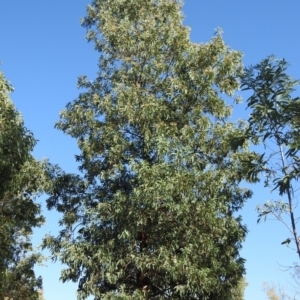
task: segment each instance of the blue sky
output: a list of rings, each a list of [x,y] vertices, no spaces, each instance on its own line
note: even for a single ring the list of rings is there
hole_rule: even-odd
[[[25,1],[9,0],[1,1],[0,20],[0,59],[2,63],[0,68],[15,87],[12,98],[18,110],[22,113],[27,127],[32,130],[39,142],[33,154],[39,159],[46,157],[69,172],[77,172],[74,154],[78,153],[75,140],[54,129],[54,124],[58,119],[59,111],[65,107],[66,103],[76,98],[79,93],[76,87],[78,75],[87,75],[91,80],[96,76],[98,55],[93,49],[93,45],[85,42],[85,30],[81,28],[79,20],[85,15],[85,7],[91,1],[85,0],[73,1],[45,0],[41,1],[33,0]],[[289,74],[296,78],[300,78],[300,42],[299,19],[300,1],[294,0],[186,0],[184,8],[185,24],[191,27],[191,41],[196,42],[207,42],[213,35],[216,28],[221,27],[224,32],[224,40],[231,48],[244,52],[244,65],[255,64],[271,53],[290,62]],[[275,196],[271,195],[260,185],[252,186],[255,195],[250,199],[241,213],[250,231],[241,254],[246,260],[248,286],[245,297],[246,300],[265,299],[261,286],[264,281],[277,284],[288,285],[290,280],[289,272],[280,271],[280,265],[290,265],[298,259],[295,252],[280,244],[286,237],[286,232],[282,225],[272,221],[256,225],[256,205]],[[76,300],[76,285],[71,283],[62,284],[59,280],[59,274],[62,266],[58,263],[54,264],[49,261],[46,267],[38,267],[36,271],[44,277],[45,300]],[[38,200],[43,204],[47,222],[45,226],[35,232],[34,240],[38,244],[44,234],[50,231],[54,234],[58,229],[58,215],[54,212],[48,212],[44,205],[45,197]],[[242,104],[234,113],[235,117],[246,118],[248,113]]]

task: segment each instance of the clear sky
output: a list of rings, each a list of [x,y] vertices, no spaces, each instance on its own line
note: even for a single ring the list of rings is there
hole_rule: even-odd
[[[54,124],[58,119],[59,111],[65,107],[66,103],[76,98],[79,93],[76,87],[78,75],[87,75],[91,80],[96,76],[98,56],[91,45],[85,41],[85,30],[81,28],[79,20],[85,15],[85,8],[89,0],[68,1],[54,0],[27,0],[1,0],[0,13],[0,59],[2,63],[0,68],[15,87],[12,98],[18,110],[22,113],[27,127],[32,130],[35,136],[39,141],[34,152],[35,157],[40,159],[46,157],[69,172],[77,172],[77,166],[73,155],[77,153],[76,141],[54,129]],[[184,8],[185,24],[191,27],[191,41],[196,42],[207,42],[213,35],[216,28],[221,27],[224,32],[224,40],[231,48],[244,52],[244,65],[254,64],[271,54],[290,62],[289,74],[296,78],[300,78],[300,30],[299,23],[300,1],[294,0],[186,0]],[[288,266],[298,259],[295,252],[280,244],[287,236],[282,225],[271,221],[257,225],[255,207],[269,198],[275,197],[261,186],[255,184],[253,198],[247,203],[241,213],[250,231],[241,254],[246,260],[247,273],[246,278],[249,285],[246,290],[245,300],[266,299],[261,287],[264,281],[277,284],[288,285],[290,280],[289,272],[280,271],[280,265]],[[37,272],[44,277],[45,300],[76,300],[76,285],[71,283],[62,284],[59,280],[59,274],[62,267],[59,263],[54,264],[49,260],[46,267],[38,267]],[[44,208],[45,197],[38,200],[42,203],[47,221],[46,225],[35,232],[34,239],[35,243],[39,243],[43,235],[50,231],[54,234],[58,229],[58,214],[53,211],[49,212]],[[248,113],[243,105],[234,112],[236,117],[247,118]]]

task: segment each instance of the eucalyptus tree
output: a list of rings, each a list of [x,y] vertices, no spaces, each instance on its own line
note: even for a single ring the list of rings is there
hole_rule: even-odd
[[[242,86],[244,90],[250,90],[252,93],[248,100],[248,106],[252,109],[249,120],[249,127],[247,135],[257,144],[264,143],[265,149],[262,154],[257,172],[262,173],[265,177],[265,186],[277,191],[281,199],[269,201],[262,205],[258,206],[259,222],[262,218],[266,219],[269,215],[280,221],[287,227],[289,234],[282,244],[289,244],[292,242],[296,248],[297,254],[300,258],[300,247],[299,232],[297,226],[297,207],[299,203],[299,187],[297,183],[300,173],[300,162],[299,158],[300,142],[300,98],[293,96],[300,81],[292,78],[286,72],[288,64],[284,59],[279,59],[271,56],[261,61],[259,64],[245,69],[245,72],[242,78]]]
[[[245,162],[256,158],[243,141],[244,129],[243,124],[230,123],[231,107],[221,98],[222,93],[232,96],[239,85],[238,78],[243,70],[240,53],[229,49],[218,32],[207,44],[193,44],[189,38],[189,29],[183,25],[182,2],[175,0],[130,1],[110,0],[96,0],[87,9],[87,15],[81,23],[87,28],[87,40],[95,43],[95,48],[99,53],[99,71],[96,79],[92,82],[84,76],[79,77],[78,84],[84,91],[61,112],[61,117],[56,127],[77,140],[81,153],[76,157],[83,175],[69,174],[57,167],[49,166],[48,175],[53,183],[49,191],[48,208],[57,210],[63,214],[59,224],[63,227],[57,236],[46,236],[44,246],[49,248],[54,259],[58,259],[67,266],[60,275],[63,281],[71,280],[78,283],[78,298],[85,299],[91,295],[98,299],[235,299],[234,292],[245,272],[244,259],[238,255],[247,230],[237,212],[251,195],[250,191],[240,187],[240,183],[245,177]]]
[[[42,282],[41,278],[36,278],[33,268],[36,262],[40,260],[41,256],[33,251],[31,240],[30,238],[33,228],[42,224],[43,218],[40,214],[40,206],[35,201],[35,196],[41,189],[43,180],[45,183],[42,164],[38,162],[32,157],[31,152],[36,142],[31,132],[26,129],[21,116],[16,110],[9,96],[13,89],[9,82],[5,79],[4,74],[0,72],[0,183],[0,293],[0,298],[17,299],[38,299],[37,289],[41,288]]]

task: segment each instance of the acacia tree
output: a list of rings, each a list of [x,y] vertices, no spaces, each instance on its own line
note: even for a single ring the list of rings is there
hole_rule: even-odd
[[[33,159],[30,153],[35,145],[35,141],[32,134],[24,126],[23,121],[9,97],[9,94],[13,89],[0,71],[0,107],[1,111],[0,118],[0,238],[1,242],[0,247],[0,300],[6,297],[10,299],[38,299],[37,289],[42,287],[42,281],[40,277],[36,278],[33,268],[36,262],[41,259],[41,255],[33,251],[30,236],[34,227],[38,226],[43,222],[43,218],[40,214],[40,207],[35,201],[35,196],[38,191],[41,190],[43,178],[44,178],[42,164]]]
[[[88,30],[87,39],[94,42],[100,56],[98,77],[92,82],[83,76],[79,78],[78,86],[85,89],[74,102],[68,104],[55,127],[77,139],[81,153],[76,157],[83,175],[67,174],[57,167],[49,166],[48,173],[53,185],[49,190],[48,209],[55,208],[63,214],[60,223],[63,227],[58,236],[46,236],[44,246],[49,248],[54,259],[58,259],[68,267],[62,271],[61,280],[78,282],[78,297],[85,300],[90,294],[96,299],[240,299],[238,293],[233,293],[244,273],[244,260],[238,255],[247,230],[236,213],[251,194],[249,190],[240,188],[239,184],[245,177],[244,162],[256,158],[241,141],[244,135],[244,126],[227,122],[231,109],[220,96],[222,92],[231,96],[239,85],[237,78],[242,71],[241,53],[228,49],[219,33],[207,44],[195,44],[189,41],[189,29],[182,25],[181,1],[169,0],[143,1],[96,0],[88,9],[87,17],[83,19],[83,24]]]
[[[270,186],[274,190],[278,191],[279,195],[287,198],[273,201],[268,201],[264,204],[257,207],[259,215],[258,222],[263,218],[266,219],[269,215],[282,222],[287,228],[290,234],[281,244],[289,244],[292,240],[300,258],[300,242],[297,227],[297,217],[295,214],[298,204],[298,190],[297,183],[300,173],[300,162],[299,158],[300,142],[300,134],[299,130],[300,126],[300,98],[291,96],[300,82],[287,75],[286,70],[289,64],[284,60],[277,60],[274,56],[270,56],[258,64],[245,69],[245,72],[242,78],[242,86],[244,90],[250,90],[254,93],[248,98],[248,106],[252,109],[249,120],[248,136],[251,137],[255,144],[263,143],[265,146],[265,150],[261,157],[259,165],[256,171],[265,175],[265,186]]]

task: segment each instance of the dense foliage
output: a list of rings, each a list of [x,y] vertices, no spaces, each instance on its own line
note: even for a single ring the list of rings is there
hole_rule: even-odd
[[[34,273],[33,268],[36,262],[40,260],[41,256],[33,251],[30,236],[34,227],[42,225],[43,218],[40,214],[40,207],[34,200],[36,193],[41,190],[43,174],[41,163],[34,160],[30,153],[35,145],[35,141],[31,133],[24,126],[22,118],[15,108],[8,95],[13,89],[2,73],[0,73],[0,186],[0,299],[7,297],[10,299],[37,299],[38,295],[36,291],[42,284],[41,278],[37,278]]]
[[[255,159],[255,155],[247,150],[247,145],[243,143],[244,125],[227,122],[232,110],[221,97],[222,92],[231,96],[238,87],[238,78],[242,73],[241,54],[228,48],[218,33],[207,44],[195,44],[190,42],[188,29],[182,24],[181,2],[173,0],[144,1],[96,0],[88,9],[88,14],[82,24],[88,29],[87,39],[93,41],[100,56],[98,77],[92,82],[83,76],[79,78],[79,86],[85,89],[76,100],[66,106],[56,127],[77,140],[81,153],[76,157],[83,175],[67,174],[57,167],[49,166],[48,174],[52,182],[48,204],[49,209],[55,208],[63,214],[61,221],[63,227],[58,236],[46,236],[44,246],[50,249],[54,259],[58,259],[67,266],[62,272],[62,281],[71,280],[78,283],[79,298],[84,299],[91,295],[99,299],[240,299],[240,293],[234,292],[244,273],[244,260],[238,255],[247,230],[237,212],[251,195],[249,190],[240,188],[240,183],[245,177],[245,162]]]

